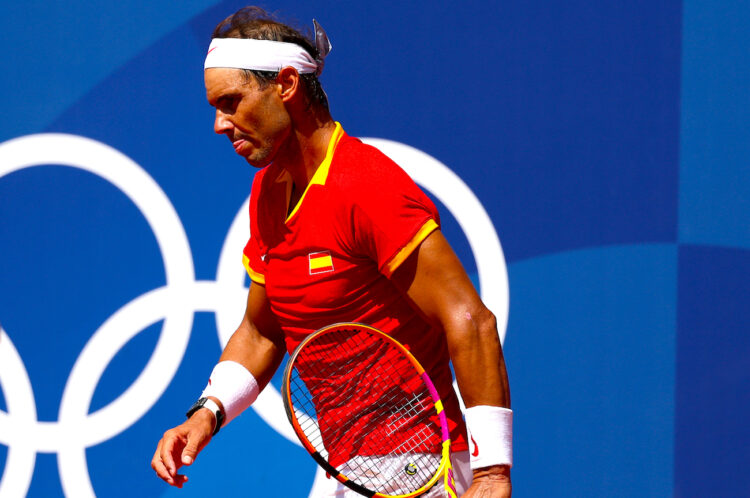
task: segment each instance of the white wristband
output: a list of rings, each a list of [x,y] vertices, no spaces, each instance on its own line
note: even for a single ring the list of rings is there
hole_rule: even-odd
[[[242,365],[233,361],[221,361],[215,366],[209,379],[208,384],[200,397],[216,397],[223,405],[225,416],[223,427],[253,403],[259,394],[259,386],[253,375]]]
[[[216,425],[218,422],[220,409],[219,405],[210,399],[206,399],[203,403],[203,408],[206,408],[214,414],[214,423],[215,421],[214,430],[214,434],[216,434]]]
[[[507,465],[512,467],[512,410],[502,407],[480,405],[465,409],[465,416],[470,444],[471,455],[470,460],[471,468],[476,469],[493,465]]]

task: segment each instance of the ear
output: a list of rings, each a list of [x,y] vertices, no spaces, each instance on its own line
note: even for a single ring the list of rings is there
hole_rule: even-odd
[[[289,67],[285,67],[280,70],[276,79],[276,82],[280,90],[280,96],[283,102],[291,102],[296,99],[302,97],[302,82],[299,74],[295,68]]]

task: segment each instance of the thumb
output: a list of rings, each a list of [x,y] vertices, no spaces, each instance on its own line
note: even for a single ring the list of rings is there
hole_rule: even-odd
[[[187,466],[191,465],[194,461],[199,451],[199,440],[200,438],[196,435],[189,435],[187,443],[185,447],[182,452],[181,459],[182,463]]]

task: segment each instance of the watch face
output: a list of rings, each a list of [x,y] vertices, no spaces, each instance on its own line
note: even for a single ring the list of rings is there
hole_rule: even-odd
[[[186,415],[188,418],[194,414],[199,408],[203,407],[208,398],[201,398],[193,404],[189,409]]]

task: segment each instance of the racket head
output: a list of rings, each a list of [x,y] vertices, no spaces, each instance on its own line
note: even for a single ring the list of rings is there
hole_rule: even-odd
[[[373,327],[357,323],[338,323],[323,328],[308,336],[293,352],[285,368],[282,386],[282,396],[287,416],[303,446],[326,472],[348,487],[365,496],[403,498],[421,495],[431,488],[443,477],[446,492],[451,498],[456,496],[450,459],[450,439],[447,420],[437,390],[416,358],[397,340]]]

